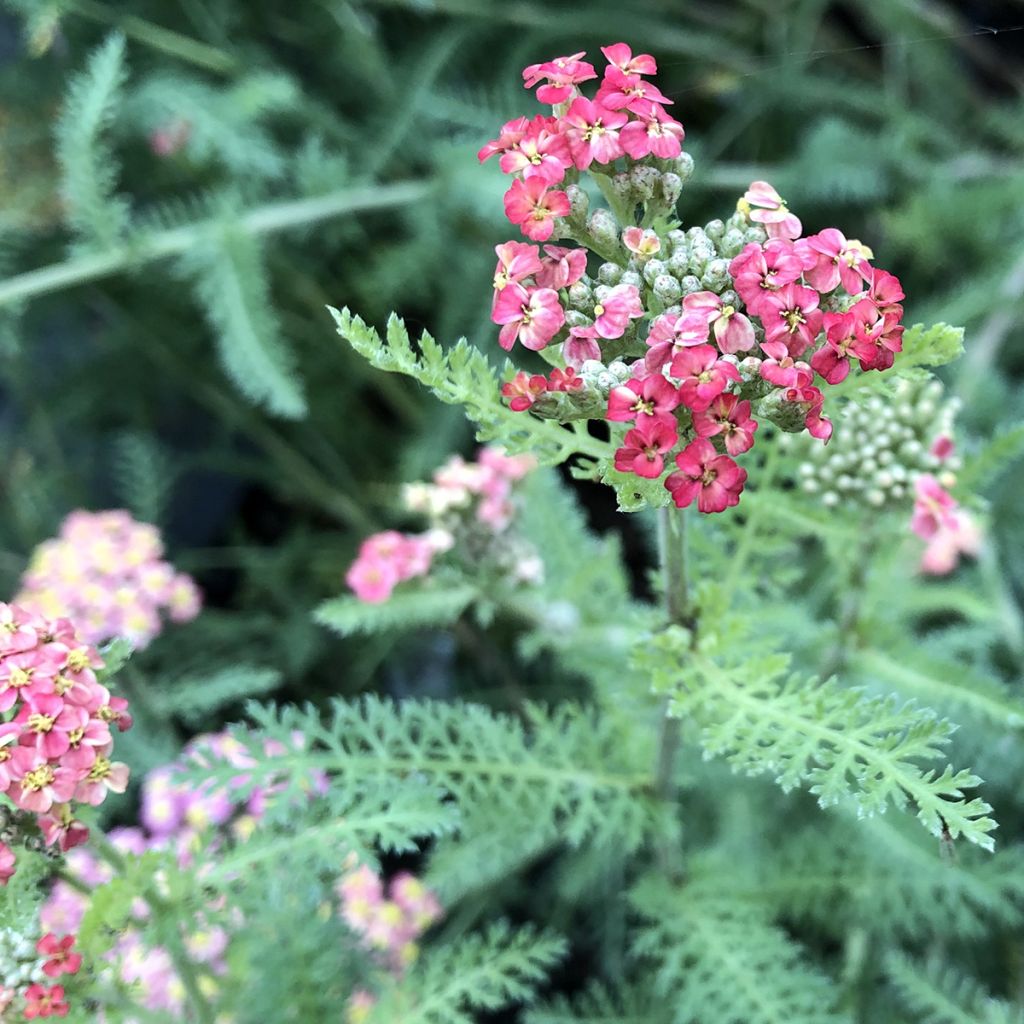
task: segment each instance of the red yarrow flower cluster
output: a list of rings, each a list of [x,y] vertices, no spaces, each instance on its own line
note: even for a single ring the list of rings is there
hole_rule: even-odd
[[[124,793],[128,779],[128,766],[111,760],[113,746],[112,727],[125,731],[132,724],[125,699],[113,696],[94,674],[104,664],[96,650],[80,642],[74,627],[67,619],[50,620],[15,605],[0,604],[0,792],[17,808],[35,815],[46,845],[58,845],[64,852],[87,839],[88,831],[74,816],[74,801],[98,806],[109,792]],[[12,852],[0,842],[0,882],[13,874]]]
[[[503,171],[516,176],[505,198],[505,212],[532,242],[547,242],[556,232],[586,241],[601,253],[600,285],[587,277],[588,249],[510,241],[498,246],[492,319],[501,326],[499,342],[508,351],[517,342],[537,352],[561,340],[561,366],[549,376],[519,372],[501,388],[513,411],[526,412],[552,391],[582,391],[573,403],[548,403],[534,412],[584,416],[607,396],[605,417],[618,444],[612,461],[617,472],[663,481],[676,504],[716,513],[736,504],[747,477],[735,460],[754,445],[759,417],[827,443],[834,427],[826,415],[824,386],[840,384],[856,365],[861,372],[889,369],[902,346],[903,290],[894,275],[873,266],[871,249],[832,226],[804,237],[802,223],[770,183],[755,180],[739,201],[726,260],[701,257],[700,243],[652,214],[647,202],[668,161],[680,156],[684,129],[664,109],[672,102],[648,78],[657,72],[655,59],[618,42],[601,50],[608,61],[593,99],[580,94],[580,85],[599,76],[582,52],[528,67],[523,82],[554,107],[552,114],[511,120],[478,153],[481,161],[497,155]],[[619,219],[644,205],[644,223],[618,223],[606,210],[594,215],[582,235],[576,220],[560,225],[571,209],[569,189],[584,172],[596,170],[612,185]],[[605,352],[629,370],[610,384],[586,369],[587,362],[600,363]],[[586,396],[590,387],[602,389],[593,403]]]
[[[654,58],[646,54],[634,55],[623,42],[602,48],[608,64],[594,100],[580,94],[579,84],[597,78],[594,66],[582,60],[582,53],[532,65],[522,72],[526,88],[538,87],[537,99],[555,106],[554,114],[517,118],[504,124],[498,136],[482,147],[477,156],[482,162],[497,154],[502,172],[517,176],[503,198],[506,217],[534,242],[546,242],[555,233],[557,221],[570,215],[568,192],[557,186],[575,183],[581,170],[608,168],[620,159],[671,158],[680,155],[684,129],[663,107],[673,102],[644,77],[657,73]],[[586,270],[586,250],[546,246],[544,258],[537,247],[511,241],[498,247],[499,264],[495,276],[494,322],[502,326],[499,341],[506,350],[517,341],[534,351],[546,347],[565,324],[565,308],[557,290],[570,287]],[[602,338],[620,337],[629,318],[615,334],[621,315],[605,320],[595,331]],[[592,339],[586,349],[597,348]],[[647,238],[648,255],[653,243]]]

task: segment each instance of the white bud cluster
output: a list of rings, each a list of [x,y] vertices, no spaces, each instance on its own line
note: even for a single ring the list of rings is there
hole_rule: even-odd
[[[17,989],[36,983],[45,983],[48,979],[42,969],[47,959],[40,958],[35,948],[41,936],[9,928],[0,928],[0,988]]]
[[[956,398],[944,398],[943,387],[938,380],[925,381],[902,379],[896,381],[894,394],[888,397],[872,396],[860,405],[846,404],[835,416],[835,431],[827,447],[804,434],[781,434],[777,441],[797,459],[796,484],[805,494],[816,495],[828,509],[852,503],[874,509],[907,506],[914,498],[916,478],[923,473],[954,472],[961,467],[957,455],[941,459],[931,451],[937,437],[952,437],[954,419],[960,403]]]

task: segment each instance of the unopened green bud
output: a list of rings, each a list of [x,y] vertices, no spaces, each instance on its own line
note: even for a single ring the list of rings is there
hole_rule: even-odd
[[[635,194],[639,199],[645,201],[653,198],[655,190],[659,183],[661,176],[660,172],[655,168],[644,164],[636,164],[629,173]]]
[[[644,278],[649,284],[653,284],[654,280],[659,276],[668,272],[667,264],[664,261],[656,259],[652,259],[645,264],[642,272]]]
[[[680,279],[688,273],[690,256],[688,249],[681,249],[674,252],[667,261],[666,270]]]
[[[596,242],[601,245],[617,249],[619,245],[619,229],[614,217],[610,211],[604,208],[598,208],[591,213],[588,225],[589,232]]]
[[[728,228],[724,233],[718,244],[719,251],[722,255],[730,258],[734,257],[740,253],[746,243],[743,230],[734,228]]]
[[[665,172],[661,177],[658,190],[660,198],[667,206],[674,207],[678,200],[682,190],[683,184],[683,180],[679,175],[669,172]]]
[[[565,323],[568,328],[588,325],[591,321],[590,316],[586,313],[576,309],[570,308],[565,312]]]
[[[613,286],[619,283],[623,270],[618,264],[608,262],[601,264],[598,270],[598,280],[603,284]]]
[[[682,289],[678,279],[668,274],[660,274],[653,283],[653,292],[663,304],[671,304],[679,300],[682,294]]]
[[[669,245],[673,251],[682,247],[686,247],[687,243],[686,232],[677,228],[668,232],[667,239]]]
[[[702,284],[709,290],[717,292],[723,289],[730,281],[728,270],[728,262],[723,259],[717,258],[708,262],[702,277]]]
[[[617,198],[625,202],[636,200],[633,193],[634,185],[628,172],[621,172],[611,177],[611,187]]]
[[[706,234],[713,242],[717,243],[722,237],[725,230],[725,226],[723,221],[719,219],[713,219],[706,224],[704,229]]]
[[[680,281],[681,290],[684,295],[703,290],[700,279],[691,274],[683,277]]]
[[[643,287],[643,280],[639,272],[628,270],[623,272],[620,279],[620,284],[632,285],[640,289]]]
[[[675,173],[681,178],[684,183],[692,176],[694,169],[694,162],[693,158],[689,153],[681,152],[679,156],[675,159],[674,166]]]
[[[753,242],[763,244],[767,239],[767,233],[765,229],[755,224],[747,227],[744,231],[744,245]]]
[[[586,191],[577,184],[573,184],[566,187],[565,191],[570,204],[569,220],[580,222],[585,220],[589,207],[589,197]]]
[[[592,310],[594,303],[594,298],[592,290],[588,284],[581,280],[574,283],[569,289],[568,296],[570,308],[582,311],[589,314]]]

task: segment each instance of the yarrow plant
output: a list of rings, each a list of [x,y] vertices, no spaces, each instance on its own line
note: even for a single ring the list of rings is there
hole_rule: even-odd
[[[832,227],[804,236],[801,222],[767,181],[752,182],[730,219],[683,231],[673,222],[672,209],[693,162],[683,151],[684,128],[665,108],[673,102],[648,80],[658,70],[654,59],[621,43],[602,48],[607,64],[592,100],[579,87],[599,76],[580,54],[530,67],[523,77],[553,112],[510,120],[478,153],[482,161],[498,155],[502,171],[514,177],[505,199],[506,216],[531,242],[570,241],[576,246],[509,241],[498,246],[493,313],[502,347],[511,350],[516,341],[556,364],[549,376],[519,372],[502,389],[512,408],[566,422],[602,413],[617,447],[612,465],[618,474],[662,481],[676,506],[717,513],[737,504],[748,475],[735,459],[753,447],[760,420],[828,442],[834,428],[824,412],[824,387],[844,382],[854,365],[861,372],[889,370],[902,346],[903,291],[897,278],[872,264],[872,249]],[[588,178],[611,205],[589,213]]]
[[[66,516],[57,537],[40,545],[33,554],[14,602],[46,615],[71,617],[85,641],[95,644],[120,636],[131,641],[136,648],[146,647],[163,629],[162,613],[177,623],[192,620],[200,610],[201,596],[195,583],[189,575],[176,571],[163,557],[164,549],[157,527],[136,521],[123,509],[95,513],[79,509]]]

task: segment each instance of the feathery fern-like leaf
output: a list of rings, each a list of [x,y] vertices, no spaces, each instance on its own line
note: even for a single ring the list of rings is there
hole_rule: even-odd
[[[445,626],[455,621],[477,596],[476,588],[468,584],[453,583],[446,586],[427,585],[422,587],[411,585],[394,593],[385,601],[378,604],[367,603],[352,596],[343,596],[325,601],[313,614],[317,622],[344,636],[366,634],[431,626]]]
[[[103,136],[113,119],[121,98],[121,89],[126,78],[124,37],[116,33],[91,55],[86,69],[72,79],[56,129],[57,156],[62,170],[62,195],[69,224],[82,244],[90,248],[105,248],[116,244],[128,229],[129,213],[127,201],[115,195],[118,167],[112,151]]]
[[[181,257],[180,266],[192,284],[211,326],[217,335],[219,355],[224,368],[241,392],[253,402],[282,417],[301,418],[306,414],[306,405],[293,354],[282,337],[269,297],[269,286],[259,243],[255,236],[226,221]]]

